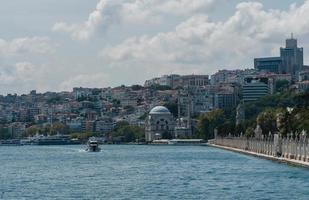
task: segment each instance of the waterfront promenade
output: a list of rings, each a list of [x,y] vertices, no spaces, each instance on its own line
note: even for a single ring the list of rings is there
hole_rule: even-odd
[[[245,138],[239,137],[230,137],[226,138],[218,138],[209,141],[208,146],[214,147],[232,151],[245,154],[275,161],[303,167],[309,168],[309,146],[308,142],[306,138],[293,139],[289,138],[281,139],[279,138],[263,139]]]

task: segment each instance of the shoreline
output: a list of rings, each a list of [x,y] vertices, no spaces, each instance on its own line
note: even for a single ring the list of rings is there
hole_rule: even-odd
[[[262,154],[244,150],[235,148],[218,145],[212,144],[208,144],[209,147],[212,147],[221,149],[234,152],[239,153],[246,155],[252,156],[265,159],[279,163],[283,164],[287,164],[287,165],[296,167],[300,167],[304,168],[309,169],[309,163],[297,160],[288,159],[286,158],[278,157]]]

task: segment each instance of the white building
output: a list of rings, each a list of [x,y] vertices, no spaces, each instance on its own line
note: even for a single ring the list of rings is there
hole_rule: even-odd
[[[173,116],[169,110],[165,107],[161,106],[155,106],[150,112],[145,122],[145,138],[147,142],[150,142],[154,140],[162,139],[164,136],[164,134],[174,137],[174,135],[175,121]]]

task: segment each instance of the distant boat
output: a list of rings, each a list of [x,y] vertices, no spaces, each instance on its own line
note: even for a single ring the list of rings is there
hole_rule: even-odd
[[[70,139],[69,136],[61,135],[55,135],[53,136],[41,136],[33,138],[29,143],[35,145],[72,145],[81,144],[79,140]]]
[[[87,143],[87,147],[86,151],[91,152],[98,152],[102,149],[100,149],[98,140],[94,137],[93,137],[89,138],[89,139]]]
[[[202,139],[171,139],[173,140],[169,140],[168,143],[170,145],[177,145],[184,146],[189,145],[187,146],[196,145],[206,145],[205,141]]]
[[[159,140],[155,140],[151,143],[149,144],[156,145],[168,145],[185,146],[191,146],[195,145],[202,146],[206,145],[206,142],[202,139],[172,139],[170,140],[166,139],[163,139]]]
[[[19,146],[23,145],[19,139],[13,139],[9,140],[0,140],[0,146]]]

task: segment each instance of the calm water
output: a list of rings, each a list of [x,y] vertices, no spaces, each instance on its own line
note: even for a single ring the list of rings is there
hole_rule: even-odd
[[[309,170],[289,166],[213,148],[207,147],[146,146],[103,146],[104,151],[97,153],[88,153],[83,151],[84,146],[55,146],[51,147],[33,146],[24,146],[22,147],[0,147],[0,199],[127,199],[153,199],[157,200],[166,199],[277,199],[309,199]]]

